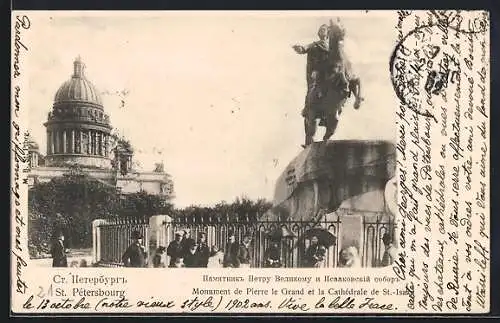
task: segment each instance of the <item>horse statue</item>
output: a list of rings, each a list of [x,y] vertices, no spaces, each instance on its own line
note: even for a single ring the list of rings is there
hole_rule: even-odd
[[[298,54],[307,54],[307,81],[308,89],[302,114],[304,118],[305,138],[305,147],[313,143],[313,138],[316,132],[316,120],[320,119],[319,126],[326,126],[326,131],[323,139],[324,143],[333,135],[337,127],[342,109],[348,98],[353,94],[355,98],[354,108],[358,110],[363,99],[361,95],[361,86],[360,79],[353,74],[350,61],[345,57],[342,46],[345,35],[345,30],[338,19],[336,24],[330,19],[330,24],[321,26],[318,32],[319,40],[305,47],[298,45],[292,46]]]

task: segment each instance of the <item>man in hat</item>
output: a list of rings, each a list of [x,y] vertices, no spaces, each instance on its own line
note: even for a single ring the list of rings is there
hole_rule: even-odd
[[[53,260],[52,267],[66,267],[68,266],[67,257],[67,249],[65,249],[64,242],[64,234],[61,232],[55,232],[53,242],[51,248],[51,253]]]
[[[182,230],[183,234],[182,244],[183,244],[184,251],[184,255],[188,253],[190,248],[193,244],[196,244],[195,240],[192,238],[191,237],[190,230],[186,228],[187,229]]]
[[[202,267],[206,268],[208,265],[208,263],[210,255],[210,250],[207,244],[207,240],[206,236],[207,236],[205,232],[200,232],[198,235],[198,240],[197,245],[196,254],[198,258],[198,267]]]
[[[185,253],[184,250],[185,247],[183,241],[184,232],[182,231],[179,231],[175,232],[175,237],[173,241],[171,242],[167,248],[167,254],[170,258],[169,265],[169,267],[176,267],[175,265],[177,260],[183,258]]]
[[[145,267],[146,263],[147,255],[145,248],[142,244],[142,240],[143,238],[142,234],[138,231],[132,231],[132,237],[133,241],[129,246],[124,253],[122,257],[122,261],[126,267],[133,267],[138,268]]]
[[[309,267],[318,268],[323,266],[326,254],[326,248],[320,244],[317,236],[312,236],[310,241],[311,243],[307,249],[305,253],[305,267]]]
[[[235,267],[245,268],[249,268],[251,264],[251,251],[250,247],[251,239],[251,235],[249,234],[245,234],[243,238],[243,240],[239,247],[238,251],[237,260],[237,266]]]
[[[270,241],[270,245],[264,254],[265,264],[266,267],[272,267],[277,268],[281,267],[281,259],[280,250],[279,248],[280,242],[277,238],[273,237]]]
[[[397,248],[394,246],[393,241],[391,237],[388,233],[384,233],[382,240],[384,244],[385,248],[385,250],[382,258],[381,265],[383,267],[392,265],[397,256]]]
[[[236,241],[235,233],[231,232],[228,237],[228,241],[226,245],[226,247],[224,251],[223,263],[223,267],[237,267],[238,244]]]
[[[199,267],[199,255],[196,253],[197,249],[197,245],[195,242],[191,242],[188,246],[188,251],[184,256],[184,257],[183,261],[186,268],[194,268]]]

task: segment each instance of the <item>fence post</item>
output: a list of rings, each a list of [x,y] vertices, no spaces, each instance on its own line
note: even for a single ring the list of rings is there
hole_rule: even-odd
[[[105,220],[101,219],[97,219],[93,221],[92,222],[92,241],[93,245],[92,254],[92,259],[93,263],[98,263],[101,259],[101,234],[99,225],[105,222]]]
[[[148,266],[151,267],[153,258],[155,254],[157,247],[161,246],[168,247],[168,244],[172,238],[170,231],[172,219],[169,215],[154,215],[149,218],[148,232],[149,248]]]

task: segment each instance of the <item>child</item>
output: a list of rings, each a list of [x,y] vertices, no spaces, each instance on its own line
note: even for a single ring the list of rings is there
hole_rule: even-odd
[[[177,258],[174,265],[174,268],[184,268],[185,266],[183,260],[183,258]]]
[[[165,268],[164,256],[166,249],[164,246],[159,246],[156,251],[153,260],[153,264],[154,268]]]

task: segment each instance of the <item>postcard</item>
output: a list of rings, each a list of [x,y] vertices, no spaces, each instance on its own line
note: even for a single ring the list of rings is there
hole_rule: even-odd
[[[11,312],[16,315],[164,314],[338,314],[477,314],[490,312],[490,20],[488,11],[434,10],[364,11],[12,11],[11,181]]]

